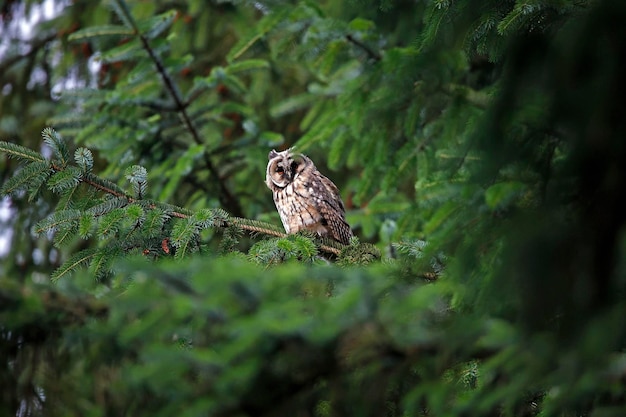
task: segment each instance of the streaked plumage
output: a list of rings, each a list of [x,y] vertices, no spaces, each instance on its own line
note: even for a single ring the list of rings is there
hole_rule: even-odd
[[[268,156],[269,161],[267,166],[266,183],[273,193],[273,198],[282,222],[287,233],[295,233],[301,230],[309,230],[323,237],[327,237],[345,244],[349,243],[352,232],[345,218],[345,209],[337,188],[330,180],[319,172],[310,158],[304,155],[296,153],[289,149],[281,152],[271,151]]]

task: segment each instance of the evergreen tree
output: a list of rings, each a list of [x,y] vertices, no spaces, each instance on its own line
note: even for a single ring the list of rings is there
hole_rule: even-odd
[[[252,2],[152,1],[73,2],[57,17],[36,26],[33,39],[8,36],[0,56],[2,192],[14,208],[8,226],[14,230],[10,254],[3,260],[0,288],[0,378],[2,415],[165,415],[561,416],[623,416],[626,412],[625,204],[620,196],[626,188],[625,106],[626,6],[610,0],[582,1],[454,1]],[[263,181],[268,150],[296,145],[338,184],[347,206],[347,218],[358,237],[345,246],[303,234],[285,236]],[[39,3],[18,1],[3,5],[3,17],[36,9]],[[3,19],[0,29],[10,34],[11,19]]]

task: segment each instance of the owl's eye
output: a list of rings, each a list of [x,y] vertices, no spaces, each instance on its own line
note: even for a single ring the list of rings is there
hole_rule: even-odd
[[[276,168],[276,172],[279,173],[284,173],[284,168],[281,166],[277,166]]]
[[[299,164],[299,162],[297,161],[293,161],[291,164],[291,168],[292,172],[295,172]]]

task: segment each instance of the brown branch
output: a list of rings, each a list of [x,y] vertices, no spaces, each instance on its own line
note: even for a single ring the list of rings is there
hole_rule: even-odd
[[[246,218],[232,217],[232,224],[241,229],[254,233],[259,233],[270,236],[281,238],[287,237],[289,234],[282,232],[269,228],[260,226],[245,224]],[[322,243],[318,244],[319,249],[326,253],[330,253],[338,256],[341,252],[341,249]],[[337,245],[345,246],[339,243],[338,242]]]
[[[358,47],[364,51],[365,51],[369,58],[377,62],[381,60],[382,56],[367,45],[353,37],[352,35],[348,34],[347,36],[346,34],[346,39],[351,43]]]
[[[124,193],[121,193],[115,190],[106,187],[102,185],[88,179],[82,176],[80,181],[94,188],[117,197],[122,197],[127,199],[131,203],[135,201],[133,198]]]
[[[277,231],[269,228],[265,228],[260,226],[248,225],[242,222],[247,219],[239,218],[233,218],[232,224],[236,225],[238,228],[254,233],[260,233],[271,236],[282,238],[287,236],[287,234],[282,232]]]

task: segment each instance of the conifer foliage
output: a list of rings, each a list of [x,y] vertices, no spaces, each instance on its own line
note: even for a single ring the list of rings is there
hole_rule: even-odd
[[[560,416],[626,416],[626,268],[625,145],[626,5],[613,1],[461,0],[325,2],[159,1],[73,1],[55,19],[37,24],[33,38],[14,37],[5,18],[37,7],[40,2],[16,1],[3,6],[0,28],[8,34],[0,52],[0,159],[1,193],[11,207],[12,246],[0,267],[0,414],[23,416],[143,415],[148,416]],[[308,154],[339,187],[356,237],[346,246],[305,234],[284,235],[264,179],[268,150],[293,146]]]
[[[38,235],[53,234],[55,245],[60,246],[75,238],[88,239],[95,236],[100,242],[73,255],[50,276],[52,282],[68,275],[79,267],[88,265],[90,272],[98,282],[109,273],[109,267],[116,257],[137,254],[153,258],[170,255],[180,259],[201,249],[200,232],[207,229],[229,229],[281,237],[278,239],[259,243],[250,258],[263,263],[292,258],[314,260],[318,254],[318,249],[313,241],[314,236],[298,236],[285,238],[285,234],[274,225],[248,219],[232,217],[222,209],[202,209],[194,213],[182,208],[143,198],[147,191],[147,171],[143,166],[133,165],[127,168],[124,175],[130,186],[130,191],[125,191],[115,183],[98,177],[90,172],[93,166],[92,152],[85,148],[78,148],[74,153],[74,164],[70,163],[68,146],[58,133],[47,127],[42,133],[45,143],[53,152],[50,160],[26,148],[6,142],[0,142],[0,151],[28,163],[8,180],[0,191],[7,195],[18,195],[20,191],[28,191],[30,201],[34,198],[44,182],[51,191],[59,195],[59,204],[54,212],[34,226],[33,232]],[[325,240],[319,244],[321,250],[340,256],[343,245]],[[375,258],[377,254],[376,248],[360,245],[356,239],[353,246],[357,253],[364,252]],[[226,238],[230,247],[236,244],[238,234],[231,232]]]

